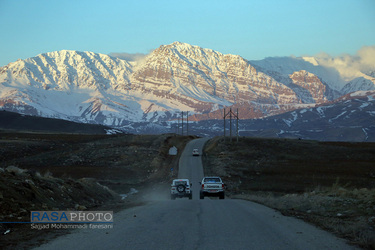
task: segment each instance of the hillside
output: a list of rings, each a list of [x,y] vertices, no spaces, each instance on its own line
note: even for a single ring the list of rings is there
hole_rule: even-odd
[[[176,146],[180,154],[186,143],[195,137],[184,137],[172,135],[88,135],[25,133],[9,133],[0,132],[0,175],[1,181],[0,202],[3,209],[0,217],[4,220],[28,220],[31,209],[87,209],[91,208],[120,209],[153,199],[168,199],[168,188],[171,180],[178,172],[170,172],[171,166],[177,170],[178,158],[168,156],[169,147]],[[216,137],[208,142],[204,150],[205,175],[220,175],[228,186],[227,195],[232,198],[250,199],[280,210],[284,214],[299,217],[348,239],[355,244],[368,248],[374,244],[372,239],[374,223],[374,179],[375,143],[323,142],[303,140],[248,138],[241,137],[239,143],[224,143],[223,137]],[[2,245],[11,248],[18,246],[26,247],[47,240],[45,231],[30,231],[29,227],[7,225],[0,227],[2,234],[10,229],[10,233],[1,236]],[[140,193],[132,195],[136,190]]]
[[[286,139],[240,138],[239,143],[229,143],[228,139],[224,141],[223,137],[216,137],[208,142],[204,151],[205,175],[221,176],[227,185],[227,195],[232,198],[246,199],[261,203],[278,210],[284,214],[305,220],[348,240],[354,244],[367,249],[375,249],[375,216],[375,171],[374,167],[375,159],[375,143],[324,142]]]
[[[171,166],[177,169],[178,157],[172,157],[168,155],[169,147],[177,146],[180,155],[186,143],[194,137],[181,137],[170,135],[137,136],[133,135],[111,135],[53,134],[4,132],[0,131],[0,221],[30,221],[30,211],[81,210],[100,211],[104,210],[117,211],[132,206],[141,204],[157,197],[169,197],[167,193],[158,193],[158,186],[168,186],[170,181],[177,174],[170,171]],[[3,249],[23,249],[37,246],[53,237],[70,232],[69,230],[30,230],[30,224],[0,224],[0,244]]]
[[[275,138],[294,138],[325,141],[345,141],[368,142],[375,142],[375,127],[374,123],[375,109],[375,91],[358,91],[341,97],[334,101],[319,105],[300,105],[299,109],[272,116],[266,117],[259,119],[244,119],[241,117],[242,113],[242,108],[237,106],[232,106],[232,112],[236,113],[238,108],[240,120],[238,121],[239,133],[240,137],[245,136]],[[224,133],[224,128],[223,111],[217,111],[214,116],[209,116],[201,117],[201,121],[193,122],[189,125],[190,132],[202,136],[222,136]],[[232,135],[236,138],[237,121],[232,114]],[[230,134],[230,125],[229,116],[227,116],[225,124],[226,128],[226,135]],[[252,110],[252,112],[257,112],[257,110]],[[195,117],[190,117],[191,121]],[[225,112],[229,112],[228,108]]]
[[[107,134],[119,132],[109,127],[104,126],[100,125],[79,123],[58,119],[46,118],[34,116],[22,115],[18,113],[9,112],[2,110],[4,111],[0,111],[0,130],[7,130],[20,131],[31,132],[29,131],[38,132],[61,133],[90,134]]]

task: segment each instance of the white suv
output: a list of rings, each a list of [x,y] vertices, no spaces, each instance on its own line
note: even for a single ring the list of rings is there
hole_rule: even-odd
[[[190,199],[192,199],[192,192],[191,188],[192,184],[190,183],[188,179],[174,179],[171,186],[171,199],[173,200],[177,198],[175,197],[184,198],[182,197],[187,197]]]
[[[200,154],[199,155],[199,150],[197,149],[193,149],[192,155],[195,156],[199,156]]]

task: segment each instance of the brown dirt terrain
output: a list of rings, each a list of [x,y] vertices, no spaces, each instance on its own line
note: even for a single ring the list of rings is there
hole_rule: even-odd
[[[176,146],[180,154],[186,143],[194,137],[167,135],[90,135],[68,134],[51,134],[0,132],[0,221],[9,222],[30,221],[30,211],[81,210],[112,210],[116,211],[145,202],[143,195],[152,192],[158,192],[154,189],[166,186],[176,174],[170,171],[171,167],[178,169],[178,156],[168,156],[169,147]],[[29,248],[45,242],[51,238],[69,232],[69,230],[30,230],[30,224],[4,224],[0,225],[0,245],[4,248],[12,249],[17,248]],[[132,188],[140,192],[131,196]],[[127,198],[123,200],[121,194],[128,194]]]
[[[175,175],[170,172],[171,167],[177,170],[178,157],[167,156],[170,146],[176,146],[181,154],[186,142],[194,138],[170,135],[97,135],[18,133],[0,132],[0,221],[30,221],[30,211],[45,210],[118,210],[143,203],[145,195],[153,198],[163,194],[168,197],[166,188]],[[209,141],[204,151],[205,175],[220,175],[228,185],[227,195],[233,198],[249,199],[279,210],[284,214],[298,217],[332,232],[363,248],[374,249],[375,205],[375,143],[364,143],[324,142],[282,139],[241,138],[239,143],[224,143],[222,136]],[[61,234],[70,233],[66,230],[31,230],[29,224],[0,224],[0,245],[8,249],[33,247]],[[132,188],[138,189],[139,193],[122,200],[119,194],[129,194]]]
[[[286,215],[295,216],[318,226],[348,240],[355,245],[368,249],[375,249],[375,143],[325,142],[284,139],[240,138],[238,143],[234,142],[230,143],[228,138],[224,141],[224,137],[217,137],[207,143],[204,152],[205,175],[220,175],[227,184],[227,195],[233,198],[248,199],[279,210]]]

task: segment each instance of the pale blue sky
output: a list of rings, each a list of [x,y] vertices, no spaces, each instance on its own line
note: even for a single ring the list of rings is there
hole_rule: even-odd
[[[335,56],[345,53],[354,54],[363,46],[375,45],[375,0],[230,0],[226,1],[216,0],[183,1],[175,0],[133,0],[83,0],[0,0],[0,67],[19,59],[25,59],[42,53],[66,49],[70,50],[87,51],[107,54],[112,52],[147,53],[163,44],[169,44],[175,41],[180,41],[216,50],[225,54],[237,54],[249,60],[256,60],[271,56],[312,55],[322,52]]]

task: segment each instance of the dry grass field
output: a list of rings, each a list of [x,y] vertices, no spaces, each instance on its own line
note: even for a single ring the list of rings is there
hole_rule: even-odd
[[[284,214],[298,217],[332,232],[363,248],[375,249],[375,143],[325,142],[284,139],[240,138],[238,143],[234,142],[230,143],[228,139],[224,142],[224,137],[218,137],[209,141],[204,151],[205,175],[220,175],[228,186],[228,194],[233,198],[249,199],[279,210]]]
[[[134,189],[142,193],[147,193],[155,189],[154,186],[167,185],[173,177],[170,171],[171,166],[177,169],[178,163],[178,156],[169,156],[168,152],[171,146],[176,146],[181,154],[186,143],[193,138],[170,135],[90,135],[68,134],[13,133],[1,132],[0,140],[0,221],[6,222],[30,221],[30,211],[83,210],[118,210],[144,202],[140,195],[128,196],[124,201],[121,195],[128,194]],[[63,230],[51,230],[47,235],[45,230],[31,230],[29,224],[0,224],[0,245],[5,249],[28,248],[47,241],[52,237],[69,231]]]
[[[185,137],[173,135],[93,135],[0,132],[0,217],[2,221],[10,221],[29,220],[30,212],[39,210],[100,209],[116,210],[143,203],[137,197],[122,201],[118,194],[128,194],[132,187],[144,193],[150,192],[163,194],[167,192],[165,188],[177,173],[171,173],[170,168],[178,169],[178,157],[168,156],[169,147],[176,146],[180,154],[186,143],[195,137]],[[283,139],[240,138],[239,143],[231,143],[218,136],[207,143],[204,152],[205,175],[220,175],[228,186],[227,194],[232,198],[246,199],[258,202],[279,210],[284,214],[298,217],[332,232],[363,248],[375,249],[375,143],[325,142]],[[30,230],[29,226],[13,224],[1,224],[0,244],[10,249],[17,247],[24,248],[35,246],[48,240],[45,231]],[[47,234],[51,237],[64,232],[60,231]],[[10,234],[2,234],[10,229]],[[161,187],[162,193],[156,190]]]

